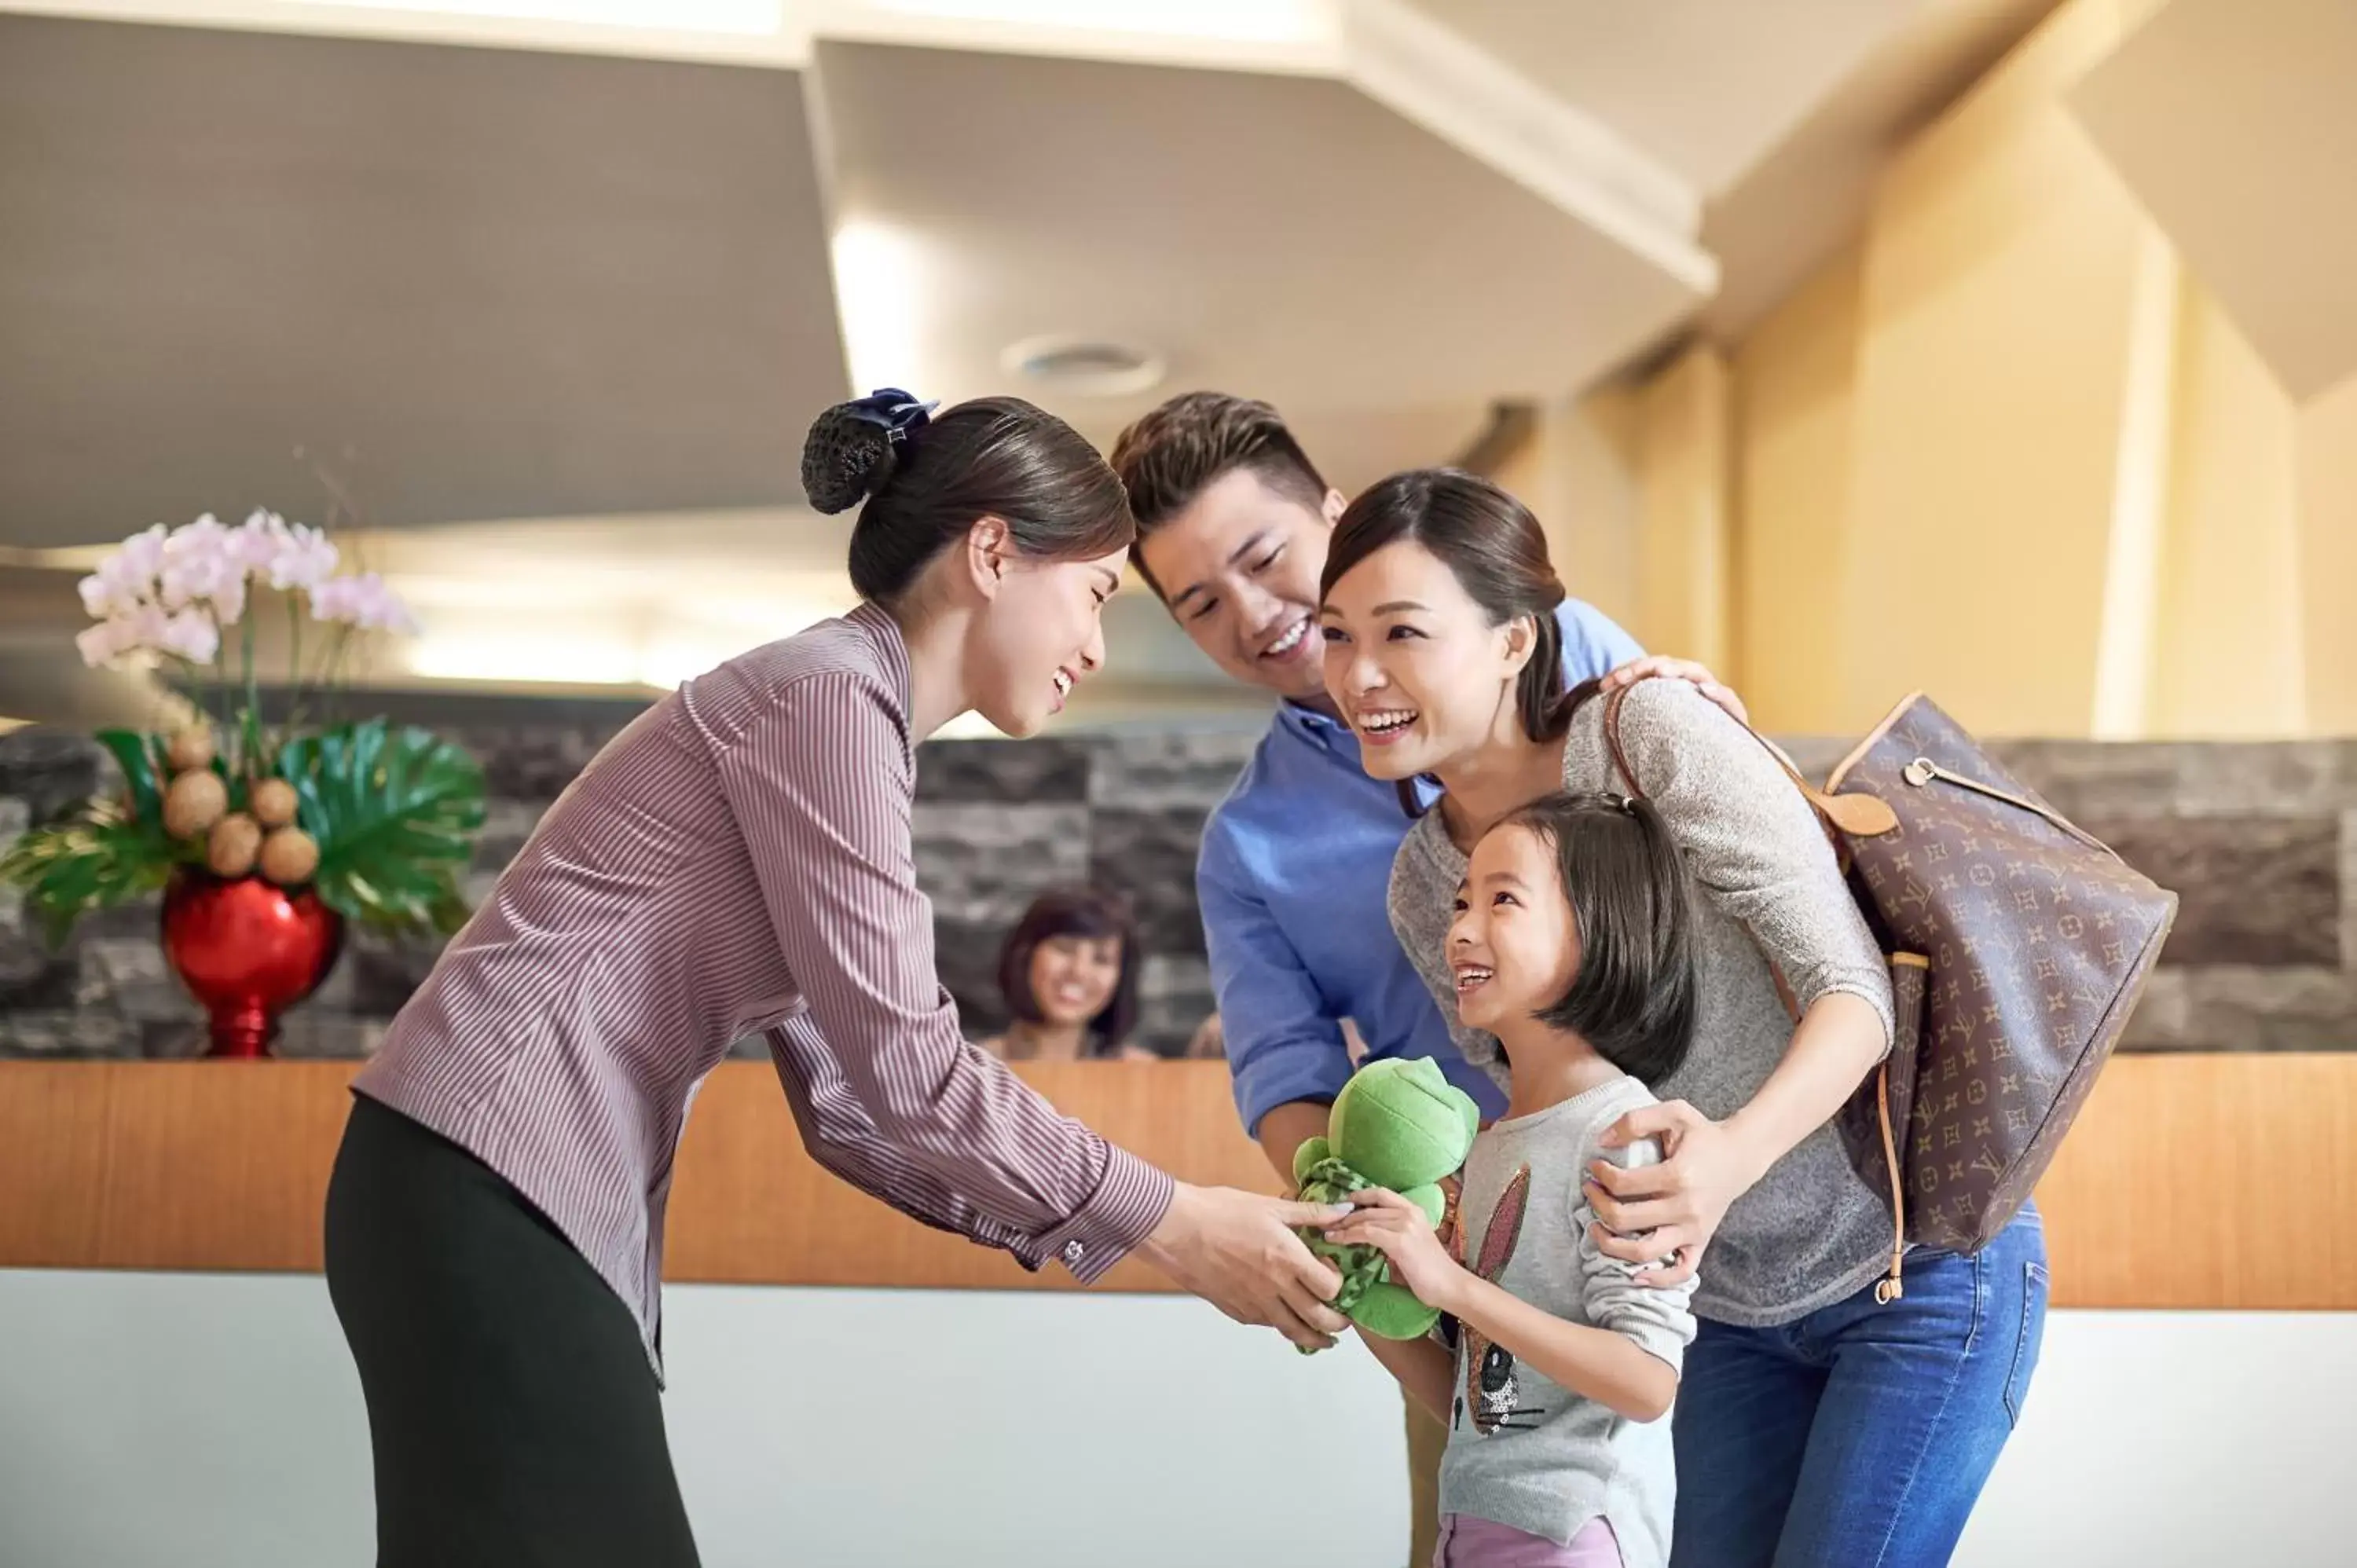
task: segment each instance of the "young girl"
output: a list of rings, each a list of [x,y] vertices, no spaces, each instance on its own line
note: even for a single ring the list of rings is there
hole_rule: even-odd
[[[1612,795],[1555,793],[1508,815],[1478,842],[1458,895],[1445,950],[1462,1021],[1494,1035],[1512,1065],[1508,1115],[1478,1136],[1464,1170],[1458,1218],[1462,1256],[1455,1258],[1419,1210],[1390,1192],[1361,1193],[1361,1211],[1329,1234],[1381,1247],[1400,1281],[1460,1325],[1455,1354],[1437,1341],[1366,1341],[1414,1396],[1449,1423],[1439,1490],[1443,1519],[1436,1568],[1655,1568],[1668,1560],[1674,1485],[1668,1413],[1695,1325],[1685,1286],[1650,1289],[1597,1246],[1581,1176],[1604,1153],[1603,1134],[1628,1112],[1655,1102],[1647,1086],[1674,1072],[1686,1057],[1697,1007],[1695,950],[1685,873],[1666,828],[1649,804]],[[1624,1165],[1659,1158],[1649,1142],[1610,1152]]]

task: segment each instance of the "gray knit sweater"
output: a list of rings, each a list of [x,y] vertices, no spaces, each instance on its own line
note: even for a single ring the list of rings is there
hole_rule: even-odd
[[[1588,702],[1575,716],[1565,750],[1564,784],[1571,789],[1642,793],[1661,811],[1697,884],[1700,987],[1696,1035],[1686,1066],[1656,1090],[1663,1100],[1684,1099],[1712,1119],[1723,1119],[1748,1102],[1780,1063],[1794,1031],[1768,962],[1771,957],[1802,1010],[1830,993],[1862,996],[1881,1015],[1887,1046],[1893,1009],[1886,968],[1810,807],[1761,745],[1686,682],[1661,678],[1636,686],[1621,708],[1621,744],[1642,785],[1633,789],[1612,764],[1603,735],[1603,700]],[[1748,1327],[1787,1323],[1862,1289],[1886,1267],[1891,1234],[1888,1206],[1853,1170],[1830,1123],[1805,1138],[1730,1208],[1704,1258],[1694,1310],[1704,1318]],[[1467,868],[1437,809],[1413,826],[1395,859],[1388,904],[1394,931],[1437,1001],[1462,1053],[1504,1083],[1509,1077],[1493,1036],[1459,1024],[1444,950],[1456,889]]]

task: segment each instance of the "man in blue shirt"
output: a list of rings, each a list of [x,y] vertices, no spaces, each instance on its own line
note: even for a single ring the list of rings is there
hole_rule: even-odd
[[[1299,1143],[1325,1133],[1329,1105],[1353,1069],[1343,1030],[1346,1019],[1363,1040],[1366,1058],[1430,1057],[1492,1117],[1504,1108],[1501,1090],[1456,1051],[1441,1015],[1391,932],[1384,905],[1392,862],[1411,822],[1394,787],[1363,772],[1357,738],[1338,717],[1324,687],[1317,607],[1331,529],[1345,507],[1268,404],[1201,392],[1173,399],[1124,432],[1111,459],[1127,489],[1141,534],[1132,560],[1198,646],[1232,677],[1277,693],[1283,703],[1244,771],[1204,826],[1197,884],[1214,991],[1241,1117],[1286,1181]],[[1566,681],[1663,673],[1687,677],[1738,714],[1741,704],[1695,664],[1644,658],[1635,641],[1593,607],[1569,600],[1558,610]],[[1410,1409],[1411,1469],[1416,1487],[1417,1563],[1430,1556],[1431,1487],[1444,1434]]]

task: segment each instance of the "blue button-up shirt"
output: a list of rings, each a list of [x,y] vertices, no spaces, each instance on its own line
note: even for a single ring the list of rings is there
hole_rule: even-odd
[[[1345,725],[1289,703],[1281,708],[1232,789],[1206,822],[1199,855],[1198,889],[1214,989],[1240,1113],[1254,1133],[1266,1112],[1287,1102],[1332,1101],[1352,1071],[1340,1024],[1351,1019],[1367,1046],[1367,1058],[1430,1057],[1491,1116],[1503,1111],[1503,1096],[1488,1076],[1458,1055],[1438,1009],[1391,931],[1385,905],[1392,864],[1410,824],[1393,784],[1366,775],[1356,738]],[[1632,638],[1591,606],[1568,600],[1558,612],[1566,680],[1576,684],[1641,655]],[[1438,791],[1426,781],[1418,786],[1427,807]]]

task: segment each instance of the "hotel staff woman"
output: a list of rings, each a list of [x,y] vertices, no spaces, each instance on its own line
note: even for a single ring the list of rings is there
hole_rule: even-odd
[[[1123,487],[1085,441],[1060,421],[1017,399],[978,399],[939,414],[892,390],[827,411],[811,429],[802,470],[813,506],[832,513],[864,500],[848,550],[856,610],[727,662],[655,703],[596,757],[554,806],[393,1026],[358,1090],[326,1205],[327,1279],[367,1397],[374,1458],[381,1564],[667,1568],[696,1561],[659,1412],[659,1272],[672,1163],[692,1092],[740,1034],[765,1031],[805,1146],[829,1170],[921,1220],[1091,1281],[1134,1251],[1232,1316],[1317,1345],[1344,1326],[1327,1305],[1340,1283],[1286,1228],[1332,1216],[1299,1204],[1181,1184],[1058,1113],[963,1036],[934,972],[927,906],[912,880],[913,746],[968,709],[1013,736],[1036,731],[1103,657],[1099,620],[1134,534]]]

